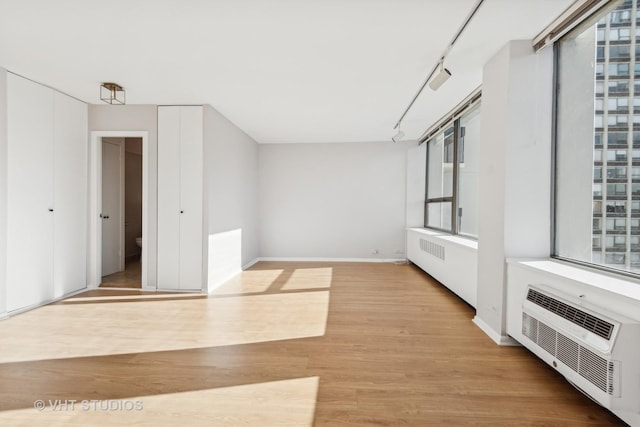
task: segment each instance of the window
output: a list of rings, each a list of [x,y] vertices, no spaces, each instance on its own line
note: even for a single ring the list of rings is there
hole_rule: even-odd
[[[626,201],[621,201],[617,200],[619,201],[607,201],[606,204],[606,210],[607,214],[614,214],[612,213],[625,214],[626,212]],[[594,211],[594,215],[595,214],[600,211]],[[600,202],[601,204],[601,201],[597,201]]]
[[[614,145],[626,145],[627,143],[627,133],[625,132],[609,132],[607,136],[607,142],[609,146]],[[596,137],[601,134],[597,133]],[[602,145],[600,144],[594,144],[597,145]]]
[[[555,135],[553,256],[560,258],[640,276],[640,30],[635,23],[640,17],[640,0],[626,1],[616,9],[589,19],[561,38],[555,45],[556,56]]]
[[[460,116],[445,126],[444,130],[440,131],[427,140],[427,179],[425,209],[425,227],[443,230],[456,234],[477,237],[477,217],[478,201],[477,186],[480,131],[480,103],[469,108]]]
[[[616,59],[630,59],[630,49],[629,45],[612,45],[609,49],[609,60]],[[596,49],[601,49],[600,47]]]
[[[451,220],[453,200],[453,161],[449,161],[447,157],[448,153],[446,147],[448,138],[453,135],[454,129],[452,126],[431,140],[427,142],[427,191],[426,214],[425,227],[436,228],[451,231],[452,222]]]
[[[620,110],[623,111],[627,111],[628,109],[628,99],[626,98],[611,98],[611,96],[608,100],[608,110],[611,111],[616,111]],[[596,110],[598,109],[596,106]],[[596,102],[598,101],[597,99]]]
[[[607,89],[609,94],[629,94],[629,86],[628,81],[624,80],[617,80],[615,81],[609,81],[607,84]],[[596,93],[600,94],[604,94],[604,82],[596,82]]]
[[[631,10],[618,10],[611,13],[610,20],[611,25],[629,25],[631,18]]]
[[[621,62],[623,63],[610,63],[608,69],[609,73],[609,77],[628,77],[629,75],[629,63]]]

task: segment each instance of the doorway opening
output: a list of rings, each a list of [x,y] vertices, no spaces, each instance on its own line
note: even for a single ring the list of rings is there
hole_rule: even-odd
[[[102,137],[102,209],[100,214],[102,234],[102,257],[101,287],[134,288],[141,288],[142,279],[141,256],[143,227],[142,222],[143,189],[142,176],[143,160],[142,137]]]
[[[90,227],[89,234],[90,238],[88,274],[90,287],[133,288],[144,290],[155,290],[154,257],[148,242],[155,242],[154,224],[149,215],[150,198],[152,194],[150,190],[149,165],[149,131],[91,131]]]

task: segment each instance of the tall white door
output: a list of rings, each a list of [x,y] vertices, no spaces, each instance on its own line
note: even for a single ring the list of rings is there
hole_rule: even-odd
[[[103,139],[102,148],[102,208],[101,212],[102,222],[102,277],[124,270],[123,237],[123,202],[124,180],[124,141],[115,139]]]
[[[158,108],[158,268],[157,283],[159,289],[201,290],[203,285],[203,133],[203,109],[199,106],[170,106]]]
[[[162,289],[179,289],[180,281],[180,270],[179,266],[180,258],[180,175],[180,107],[158,107],[158,217],[157,222],[158,226],[157,243],[158,247],[157,264],[157,288]]]
[[[180,289],[191,290],[198,290],[202,288],[203,248],[203,108],[198,106],[187,106],[181,107],[180,162],[180,212]]]
[[[52,277],[53,273],[53,227],[54,207],[52,178],[53,174],[53,90],[8,73],[8,100],[7,117],[8,121],[7,212],[7,310],[11,311],[30,306],[52,299],[53,295]]]
[[[87,137],[87,105],[69,97],[54,91],[54,198],[55,202],[54,223],[54,283],[54,299],[86,287],[87,281],[87,170],[88,160]]]

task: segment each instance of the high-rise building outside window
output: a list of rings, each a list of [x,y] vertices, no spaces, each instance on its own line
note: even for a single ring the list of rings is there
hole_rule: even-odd
[[[553,255],[559,258],[640,275],[640,0],[619,2],[617,7],[587,21],[561,39],[556,45],[556,119],[555,142],[554,241]]]

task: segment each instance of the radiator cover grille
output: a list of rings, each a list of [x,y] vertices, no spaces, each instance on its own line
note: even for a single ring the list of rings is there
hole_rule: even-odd
[[[424,239],[420,239],[419,244],[420,248],[422,251],[442,260],[445,260],[445,248],[444,246]]]
[[[522,326],[522,333],[536,344],[604,392],[610,395],[614,395],[614,377],[615,363],[600,356],[547,325],[526,313],[523,313]]]
[[[534,289],[528,288],[527,299],[528,300],[565,319],[605,339],[610,340],[614,329],[614,325],[589,313],[558,300],[548,295],[542,293]]]

